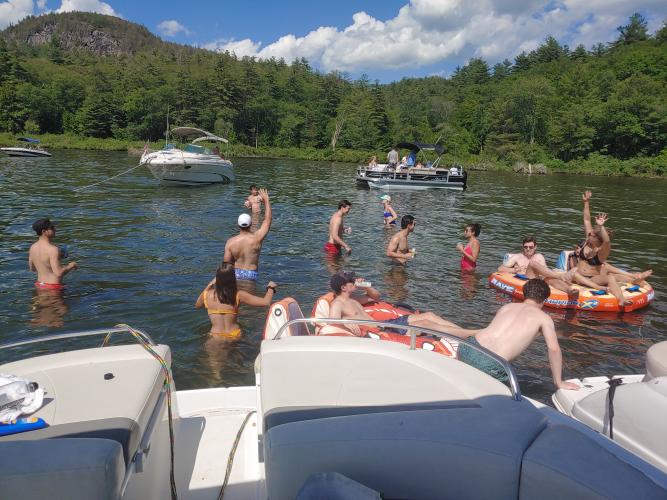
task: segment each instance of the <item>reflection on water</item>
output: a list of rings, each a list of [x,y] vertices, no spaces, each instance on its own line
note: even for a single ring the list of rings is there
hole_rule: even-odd
[[[263,247],[257,294],[270,279],[279,283],[278,298],[293,296],[308,315],[316,298],[328,290],[329,276],[342,268],[352,270],[373,283],[388,301],[408,303],[474,329],[485,326],[508,297],[488,287],[487,278],[508,251],[515,251],[524,235],[533,234],[551,266],[560,252],[582,238],[581,194],[586,188],[593,191],[592,210],[610,213],[609,226],[615,231],[611,261],[619,267],[635,270],[654,268],[655,302],[646,309],[621,315],[549,310],[561,337],[566,376],[604,375],[642,371],[644,352],[652,343],[667,338],[667,303],[663,300],[667,282],[667,218],[664,214],[666,183],[661,180],[567,176],[517,176],[513,174],[471,172],[468,192],[391,192],[393,205],[399,216],[412,213],[418,222],[409,244],[419,251],[406,267],[394,264],[385,255],[386,245],[396,229],[383,229],[380,192],[356,189],[353,165],[265,159],[236,159],[236,184],[198,188],[159,187],[148,171],[140,168],[109,183],[76,194],[73,190],[130,168],[137,160],[123,154],[58,151],[49,159],[0,158],[0,310],[0,342],[36,335],[128,323],[171,345],[178,388],[251,384],[266,311],[242,306],[239,321],[245,335],[238,343],[216,344],[208,335],[209,321],[205,313],[194,309],[194,302],[221,262],[226,239],[238,233],[237,219],[251,183],[268,187],[274,209],[274,223]],[[30,225],[37,218],[46,216],[60,223],[57,244],[69,244],[71,257],[79,263],[79,271],[67,276],[67,292],[58,297],[38,296],[33,289],[34,276],[27,269],[27,251],[34,238]],[[525,393],[545,400],[553,390],[544,341],[538,340],[515,363]],[[344,223],[354,230],[346,237],[354,253],[330,259],[323,251],[329,219],[342,197],[354,204]],[[461,228],[471,220],[482,223],[480,260],[474,273],[461,274],[456,243],[461,240]]]

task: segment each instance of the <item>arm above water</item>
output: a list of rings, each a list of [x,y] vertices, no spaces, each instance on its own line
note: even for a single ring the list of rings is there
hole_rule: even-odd
[[[269,306],[271,303],[275,293],[275,291],[273,287],[277,287],[277,284],[271,281],[267,285],[266,291],[264,296],[262,297],[257,296],[245,291],[241,290],[238,291],[239,297],[239,302],[245,304],[252,306],[258,307],[262,307]]]
[[[555,386],[560,389],[576,390],[580,388],[575,384],[568,382],[562,380],[562,354],[557,337],[553,320],[545,313],[541,313],[543,314],[540,328],[544,337],[548,350],[548,357],[553,381]]]
[[[587,191],[582,195],[583,207],[583,217],[584,229],[587,237],[592,230],[590,210],[589,201],[592,196],[592,191]]]
[[[60,280],[64,275],[77,268],[77,264],[75,262],[71,262],[65,266],[61,266],[60,261],[60,252],[57,247],[49,248],[49,260],[51,268],[53,272]]]
[[[259,194],[265,206],[265,214],[264,219],[260,227],[255,234],[261,241],[266,237],[270,229],[272,222],[272,209],[267,189],[260,189]]]
[[[507,273],[515,273],[515,267],[517,263],[518,255],[520,254],[506,254],[510,257],[508,259],[506,255],[506,257],[502,264],[498,267],[497,271]]]

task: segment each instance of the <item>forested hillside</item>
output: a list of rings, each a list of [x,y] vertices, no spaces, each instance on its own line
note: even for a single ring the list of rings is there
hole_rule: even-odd
[[[383,86],[364,78],[354,81],[339,73],[322,74],[312,69],[307,61],[257,60],[163,42],[141,26],[99,14],[67,13],[29,18],[0,32],[0,131],[15,133],[57,133],[127,140],[162,139],[168,112],[171,125],[191,125],[210,130],[238,143],[255,146],[383,151],[398,140],[442,141],[452,158],[469,163],[531,161],[566,170],[569,165],[602,165],[601,170],[626,169],[626,173],[664,174],[667,164],[667,26],[650,36],[644,20],[637,13],[621,28],[615,44],[600,44],[590,51],[581,46],[571,49],[550,37],[534,51],[491,67],[482,59],[473,59],[447,79],[436,77],[403,80]]]

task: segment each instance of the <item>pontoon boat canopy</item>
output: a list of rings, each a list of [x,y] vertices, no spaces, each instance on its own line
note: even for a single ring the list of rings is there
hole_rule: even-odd
[[[176,136],[181,137],[189,137],[194,136],[198,137],[192,142],[194,143],[204,141],[214,141],[219,142],[228,143],[228,140],[214,135],[206,131],[200,129],[189,127],[178,127],[173,129],[172,129],[171,133]]]
[[[442,155],[444,152],[444,148],[442,145],[432,144],[428,144],[416,142],[412,143],[406,142],[402,142],[397,144],[397,148],[402,149],[409,149],[417,152],[421,150],[431,151],[435,151],[438,155]]]
[[[16,140],[19,141],[31,143],[37,143],[41,142],[37,139],[25,137],[20,137]]]

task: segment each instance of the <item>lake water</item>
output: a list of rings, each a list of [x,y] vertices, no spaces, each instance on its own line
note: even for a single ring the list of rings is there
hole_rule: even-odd
[[[242,307],[240,322],[245,332],[244,340],[232,348],[212,350],[206,343],[209,324],[205,311],[193,309],[194,302],[221,260],[226,239],[237,232],[236,222],[251,182],[269,189],[274,208],[274,223],[262,253],[259,292],[269,278],[280,284],[277,297],[294,296],[308,315],[316,297],[327,291],[330,274],[341,266],[361,274],[391,300],[406,302],[422,310],[431,310],[465,326],[482,328],[508,299],[487,286],[487,278],[508,251],[518,252],[523,235],[535,234],[549,264],[553,266],[560,251],[582,238],[581,193],[587,188],[593,190],[592,210],[608,211],[614,235],[611,263],[634,270],[652,268],[656,299],[647,309],[625,314],[550,311],[561,337],[566,377],[642,372],[645,350],[655,342],[667,339],[667,214],[667,182],[660,180],[574,176],[520,176],[512,174],[470,172],[468,192],[429,191],[392,193],[398,215],[413,214],[418,222],[410,244],[418,249],[418,257],[405,268],[391,264],[383,254],[392,230],[383,229],[379,192],[357,189],[354,180],[355,165],[272,159],[234,159],[238,181],[234,184],[192,188],[162,187],[144,167],[84,192],[73,191],[135,166],[138,159],[119,153],[56,151],[51,159],[0,159],[0,342],[26,337],[127,323],[143,330],[173,349],[175,379],[180,389],[253,383],[252,366],[257,354],[266,310]],[[58,222],[57,244],[68,244],[70,255],[81,267],[66,278],[67,288],[62,300],[42,300],[33,290],[34,275],[27,270],[27,250],[35,238],[30,226],[35,219],[47,216]],[[524,393],[545,401],[553,390],[544,342],[539,339],[515,363]],[[336,263],[325,260],[322,249],[330,216],[341,197],[354,203],[346,222],[354,230],[347,239],[354,252]],[[480,261],[475,275],[462,278],[455,248],[467,221],[482,224]]]

